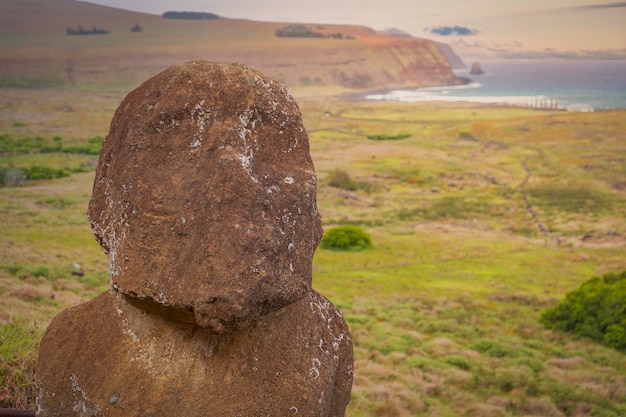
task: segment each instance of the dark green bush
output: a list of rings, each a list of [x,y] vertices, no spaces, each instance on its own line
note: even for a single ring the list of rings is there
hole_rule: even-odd
[[[493,340],[484,339],[477,342],[471,346],[472,349],[489,356],[495,358],[512,357],[516,357],[516,352],[512,349],[497,342]]]
[[[64,147],[62,138],[58,136],[53,137],[51,144],[47,139],[41,137],[29,138],[14,138],[7,134],[0,134],[0,153],[16,153],[20,154],[27,153],[50,153],[55,152],[74,153],[96,155],[100,153],[104,138],[101,136],[95,136],[87,139],[87,143],[83,145],[73,145]]]
[[[100,152],[99,148],[88,145],[71,145],[73,146],[68,146],[64,148],[63,147],[63,152],[66,153],[79,154],[96,155]]]
[[[40,137],[30,138],[14,138],[7,134],[0,134],[0,153],[27,153],[48,146],[48,141],[45,139]]]
[[[103,143],[104,139],[103,137],[98,135],[99,136],[94,136],[88,139],[87,142],[90,144],[100,145],[100,147]]]
[[[468,360],[462,357],[453,355],[446,358],[444,360],[447,364],[451,365],[463,370],[468,370],[472,367],[471,366]]]
[[[321,248],[325,249],[340,250],[360,250],[368,248],[372,246],[370,235],[359,227],[351,225],[342,225],[328,230],[324,235],[321,241]]]
[[[375,140],[379,141],[386,140],[398,140],[408,138],[412,136],[412,135],[407,133],[403,133],[403,134],[390,135],[386,134],[382,134],[368,135],[367,138],[371,140]]]
[[[34,277],[39,277],[50,278],[50,271],[48,267],[44,265],[39,265],[35,267],[34,267],[31,272]]]
[[[294,24],[276,30],[274,34],[278,37],[287,37],[310,38],[320,38],[324,37],[324,33],[315,32],[309,27],[305,25],[299,24]]]
[[[567,294],[564,300],[556,306],[545,311],[541,317],[541,322],[547,327],[552,329],[570,332],[620,350],[626,350],[626,270],[618,274],[612,273],[605,274],[601,277],[594,277],[584,283],[577,289]]]
[[[103,139],[101,136],[95,136],[87,140],[87,145],[76,145],[64,147],[62,151],[65,153],[72,153],[94,155],[99,155],[102,147]]]
[[[83,165],[83,166],[69,168],[69,171],[72,173],[80,173],[89,172],[93,169],[88,168],[88,167]]]
[[[40,148],[40,152],[43,153],[61,152],[63,147],[62,142],[62,138],[58,136],[54,136],[56,137],[53,137],[53,144],[51,145],[45,145]]]
[[[66,169],[56,169],[46,166],[34,166],[23,169],[28,179],[32,180],[51,179],[59,178],[68,176],[72,173]]]

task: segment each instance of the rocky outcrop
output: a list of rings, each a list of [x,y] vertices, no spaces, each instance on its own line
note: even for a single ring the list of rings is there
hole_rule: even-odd
[[[350,397],[353,361],[351,336],[339,310],[311,288],[311,259],[321,237],[321,221],[316,205],[316,177],[310,156],[307,136],[298,107],[286,88],[245,66],[196,61],[166,69],[130,93],[117,109],[100,156],[88,217],[110,264],[111,290],[94,300],[61,313],[49,326],[41,343],[38,364],[39,416],[238,416],[343,416]]]
[[[470,70],[470,74],[475,75],[485,74],[484,73],[484,71],[479,63],[473,63]]]

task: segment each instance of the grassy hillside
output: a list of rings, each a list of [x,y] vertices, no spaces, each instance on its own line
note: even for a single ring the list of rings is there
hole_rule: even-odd
[[[626,414],[626,359],[623,353],[540,325],[539,315],[592,276],[626,270],[626,142],[626,111],[571,113],[452,103],[385,103],[354,101],[338,94],[348,91],[331,74],[367,72],[374,80],[390,68],[410,68],[414,45],[376,36],[368,28],[328,26],[317,30],[350,31],[357,39],[278,39],[273,33],[281,24],[228,20],[196,22],[174,21],[64,0],[2,0],[0,10],[0,170],[6,185],[0,187],[0,407],[33,407],[33,365],[41,332],[59,310],[95,297],[108,288],[108,262],[92,236],[86,217],[97,155],[88,153],[106,133],[114,110],[128,91],[164,66],[195,58],[243,61],[287,82],[300,104],[311,140],[311,151],[319,179],[318,202],[326,229],[347,224],[361,227],[372,236],[372,249],[346,252],[318,249],[314,259],[314,287],[341,308],[353,333],[356,359],[353,395],[348,417],[469,416],[620,416]],[[66,36],[66,26],[109,28],[110,35]],[[44,171],[66,175],[55,179],[27,180],[25,174]],[[135,22],[145,29],[138,35],[129,32]],[[51,18],[33,21],[33,10]],[[365,50],[369,60],[358,61]]]
[[[626,269],[626,214],[624,210],[624,112],[576,113],[540,111],[458,104],[407,104],[351,102],[331,97],[317,99],[309,88],[299,95],[306,126],[310,133],[312,154],[320,180],[318,200],[326,229],[343,224],[359,225],[372,235],[373,248],[357,252],[338,252],[319,249],[314,260],[314,286],[343,309],[354,336],[356,353],[355,384],[348,416],[548,416],[623,415],[626,398],[626,361],[624,354],[563,333],[546,330],[538,323],[539,313],[592,276]],[[2,327],[16,354],[5,354],[3,366],[30,367],[40,332],[58,310],[93,297],[108,287],[107,262],[93,238],[85,216],[93,178],[93,171],[53,180],[24,182],[21,186],[0,188],[2,221],[0,227],[0,322],[18,327]],[[106,133],[108,120],[120,98],[119,93],[91,94],[56,91],[44,100],[40,91],[10,90],[11,106],[6,105],[0,130],[13,137],[60,135],[63,145],[86,143],[89,137]],[[91,167],[92,155],[54,153],[2,155],[1,166]],[[343,189],[328,185],[342,171],[354,185]]]
[[[275,37],[276,30],[285,27],[286,23],[268,23],[222,18],[215,20],[194,20],[164,19],[159,16],[135,13],[69,0],[4,0],[0,5],[0,85],[26,87],[76,87],[93,91],[115,86],[128,89],[168,66],[189,60],[204,59],[226,62],[241,62],[258,69],[290,86],[309,85],[335,85],[350,88],[374,88],[408,85],[440,85],[460,82],[452,73],[446,57],[433,42],[416,39],[397,39],[361,26],[307,24],[311,31],[328,35],[341,33],[341,39]],[[105,35],[67,36],[66,29],[80,26],[88,30],[94,27],[110,31]],[[137,23],[142,29],[141,33],[131,33],[131,27]]]

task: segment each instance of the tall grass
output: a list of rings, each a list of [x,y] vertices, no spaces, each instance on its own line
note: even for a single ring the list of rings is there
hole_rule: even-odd
[[[6,324],[0,324],[0,407],[6,408],[31,409],[35,407],[35,375],[36,349],[42,332],[29,323],[18,319]]]

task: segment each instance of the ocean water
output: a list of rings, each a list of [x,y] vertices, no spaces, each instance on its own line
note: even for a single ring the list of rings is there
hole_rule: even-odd
[[[480,63],[485,74],[475,75],[469,74],[469,69],[455,71],[456,75],[469,77],[473,83],[462,86],[441,87],[391,91],[383,94],[368,94],[367,99],[411,102],[440,100],[441,101],[465,101],[481,103],[492,103],[513,105],[527,107],[549,107],[575,111],[590,111],[626,108],[626,60],[622,61],[505,61]]]

